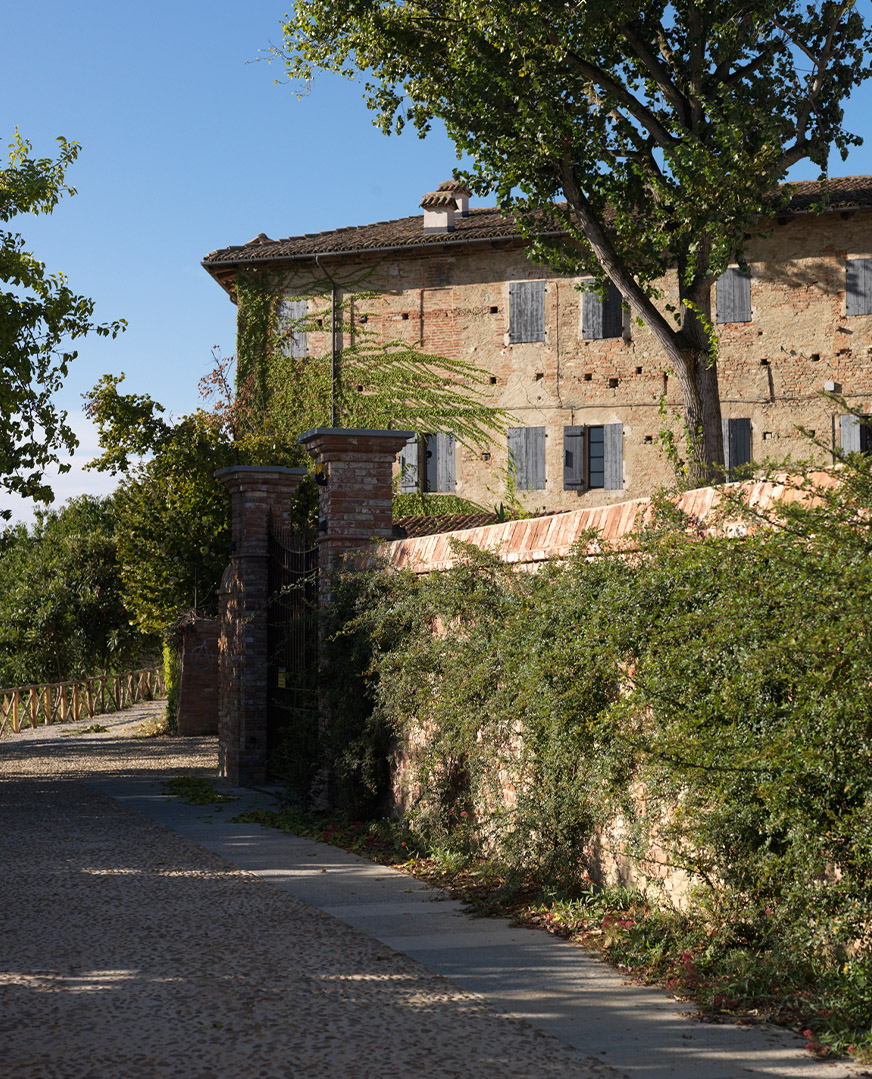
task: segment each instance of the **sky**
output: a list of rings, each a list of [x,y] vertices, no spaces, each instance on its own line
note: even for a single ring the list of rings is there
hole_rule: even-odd
[[[54,156],[57,135],[79,142],[83,149],[66,177],[79,193],[61,202],[50,217],[17,217],[12,224],[50,271],[64,271],[74,291],[94,298],[96,321],[126,318],[129,330],[115,340],[90,337],[78,343],[78,354],[59,399],[81,441],[70,473],[51,479],[58,504],[74,494],[108,492],[116,480],[82,468],[98,452],[95,432],[82,413],[82,396],[107,372],[126,375],[121,392],[148,393],[177,417],[198,407],[198,383],[211,367],[212,348],[233,354],[236,309],[199,263],[213,249],[245,242],[261,232],[276,238],[417,214],[421,196],[449,177],[458,163],[451,143],[438,128],[423,141],[410,131],[401,137],[384,137],[373,125],[358,84],[322,75],[302,100],[284,83],[279,62],[265,63],[271,44],[279,44],[286,0],[249,0],[245,5],[224,0],[154,0],[147,5],[65,0],[5,0],[0,69],[0,138],[5,148],[17,127],[39,157]],[[872,135],[872,90],[865,88],[849,104],[847,122],[860,135]],[[832,175],[872,173],[872,138],[845,162],[831,162]],[[0,493],[0,508],[11,508],[14,520],[32,520],[32,504]],[[793,178],[812,177],[815,171],[800,164]]]

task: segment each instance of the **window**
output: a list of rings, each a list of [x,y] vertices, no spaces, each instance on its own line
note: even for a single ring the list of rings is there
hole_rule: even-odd
[[[531,282],[510,282],[510,320],[509,339],[511,344],[530,342],[545,342],[545,297],[543,280]]]
[[[582,339],[587,340],[605,339],[621,337],[623,332],[623,303],[621,294],[610,280],[607,284],[605,299],[601,298],[597,293],[586,288],[583,293],[582,306]]]
[[[840,415],[840,447],[843,455],[851,452],[864,453],[872,452],[872,439],[870,429],[872,425],[872,417],[860,417],[852,414]]]
[[[732,471],[752,462],[751,441],[752,430],[750,418],[736,418],[734,419],[722,419],[722,427],[724,450],[725,477],[730,480]]]
[[[451,432],[423,435],[421,441],[416,435],[409,439],[400,454],[400,493],[415,493],[420,490],[437,493],[450,493],[456,490],[455,465],[455,437]]]
[[[617,490],[623,489],[623,436],[622,423],[604,425],[564,426],[564,490],[602,489]]]
[[[545,427],[518,428],[508,429],[508,445],[510,465],[514,470],[515,483],[518,490],[540,490],[545,488],[546,482],[545,455]]]
[[[872,314],[872,258],[848,260],[846,266],[846,316]]]
[[[751,321],[751,286],[750,272],[731,267],[718,278],[716,284],[716,305],[717,311],[716,320],[718,324],[733,323],[746,323]]]
[[[425,436],[425,461],[423,490],[427,492],[449,493],[455,491],[456,484],[455,475],[455,436],[451,433],[438,433]]]
[[[277,311],[278,332],[282,340],[282,352],[287,356],[294,358],[300,358],[307,356],[307,334],[305,329],[297,329],[298,324],[306,319],[307,313],[307,299],[302,299],[280,301]]]

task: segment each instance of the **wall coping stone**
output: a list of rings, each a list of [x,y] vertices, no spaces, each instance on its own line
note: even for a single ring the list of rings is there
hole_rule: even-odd
[[[306,469],[286,466],[233,465],[218,469],[212,473],[215,478],[223,481],[224,478],[239,474],[251,476],[258,474],[266,476],[273,475],[295,475],[304,476],[308,473]]]
[[[316,438],[329,435],[347,436],[373,438],[398,438],[402,437],[407,440],[415,436],[416,432],[412,431],[369,429],[354,429],[332,428],[323,427],[309,430],[298,437],[298,444],[305,445]]]

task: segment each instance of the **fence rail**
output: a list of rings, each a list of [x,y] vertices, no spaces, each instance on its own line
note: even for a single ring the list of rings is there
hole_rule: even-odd
[[[86,679],[6,689],[0,689],[0,736],[9,725],[13,733],[18,733],[23,725],[36,729],[41,721],[47,725],[66,722],[122,710],[141,701],[153,700],[167,695],[162,667],[155,667],[120,674],[95,676]]]

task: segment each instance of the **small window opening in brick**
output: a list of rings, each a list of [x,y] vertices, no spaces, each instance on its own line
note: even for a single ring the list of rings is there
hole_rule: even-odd
[[[608,378],[608,388],[617,388],[619,383],[618,378]]]
[[[319,328],[323,327],[323,319],[319,318],[318,320],[317,318],[317,324]]]
[[[368,316],[365,314],[359,316],[358,321],[358,322],[362,324],[366,324],[368,320]]]
[[[640,365],[635,368],[635,372],[638,376],[639,375],[643,373],[643,369]]]
[[[357,392],[361,393],[362,391],[363,393],[363,388],[364,388],[362,384],[358,384],[357,387]]]
[[[490,309],[490,313],[493,314],[497,314],[499,309],[498,310],[498,306],[491,306]]]
[[[770,361],[766,358],[762,358],[760,361],[760,366],[768,366],[770,365]]]
[[[763,439],[766,440],[771,440],[773,437],[773,433],[764,431],[763,435]]]
[[[809,429],[808,431],[808,435],[812,438],[814,438],[817,432],[813,429]]]
[[[401,314],[401,320],[408,320],[410,315],[406,312],[405,312]]]
[[[491,385],[496,385],[497,383],[497,377],[495,376],[490,376],[489,380]]]
[[[651,435],[647,435],[643,437],[646,444],[650,444],[653,443],[653,436]]]
[[[544,373],[538,372],[535,375],[535,381],[539,381],[543,380],[544,376]]]
[[[583,380],[586,381],[591,381],[592,379],[592,373],[587,372],[583,376]]]
[[[489,461],[491,458],[491,454],[488,452],[483,452],[481,455],[481,460],[484,461]]]
[[[819,362],[820,360],[820,354],[815,353],[810,356],[812,362]]]

